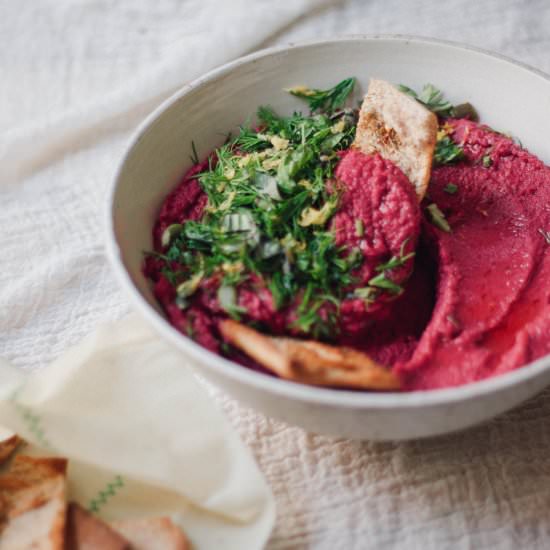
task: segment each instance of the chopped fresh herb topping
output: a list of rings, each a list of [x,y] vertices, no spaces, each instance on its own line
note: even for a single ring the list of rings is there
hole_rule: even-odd
[[[364,225],[362,220],[358,218],[355,222],[355,235],[360,238],[364,236]]]
[[[436,165],[449,164],[457,161],[463,159],[463,149],[458,145],[447,135],[446,135],[437,140],[434,155],[434,161]]]
[[[262,281],[271,292],[276,308],[300,303],[296,326],[315,337],[333,334],[339,305],[353,281],[352,273],[362,263],[362,253],[335,245],[335,234],[329,230],[330,221],[337,208],[341,192],[333,178],[339,151],[349,148],[354,139],[357,111],[333,112],[342,105],[353,88],[355,79],[347,79],[329,90],[291,91],[296,95],[307,99],[312,110],[321,112],[308,116],[297,113],[287,117],[279,116],[271,107],[258,108],[259,126],[244,126],[236,137],[217,149],[208,169],[197,178],[208,199],[204,213],[200,219],[169,227],[162,236],[163,255],[168,261],[165,269],[167,278],[176,285],[180,307],[185,308],[201,281],[214,277],[219,280],[217,297],[221,307],[232,317],[238,318],[247,313],[238,306],[238,287],[253,276],[255,281]]]
[[[303,86],[294,87],[287,90],[291,94],[306,100],[312,112],[320,110],[327,113],[331,113],[337,109],[343,106],[346,100],[354,88],[356,80],[355,78],[347,78],[328,90],[313,89]]]
[[[386,262],[378,265],[375,270],[378,274],[369,280],[366,287],[357,288],[354,292],[355,296],[364,300],[368,307],[379,295],[381,291],[387,291],[391,294],[398,295],[404,291],[403,287],[395,283],[389,276],[389,271],[404,266],[406,262],[415,256],[415,251],[411,252],[405,255],[404,252],[408,239],[403,242],[399,255],[391,258]]]
[[[440,229],[448,233],[451,233],[451,228],[443,213],[435,203],[433,203],[427,206],[427,210],[430,216],[430,219],[433,224]]]
[[[454,194],[458,191],[458,187],[456,184],[452,183],[448,183],[444,188],[444,191],[449,194],[453,195]]]
[[[492,165],[492,160],[490,156],[491,155],[484,155],[482,158],[482,163],[483,167],[488,168]]]

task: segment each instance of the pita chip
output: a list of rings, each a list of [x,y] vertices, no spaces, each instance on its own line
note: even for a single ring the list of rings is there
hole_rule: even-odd
[[[368,90],[361,107],[355,140],[353,146],[366,154],[378,153],[383,157],[393,162],[404,172],[415,188],[419,201],[424,197],[429,183],[433,156],[437,138],[438,123],[436,115],[410,96],[401,92],[391,84],[383,80],[371,79]]]

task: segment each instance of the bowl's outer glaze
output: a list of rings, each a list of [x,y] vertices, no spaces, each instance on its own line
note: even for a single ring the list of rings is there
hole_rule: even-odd
[[[550,383],[550,357],[508,374],[466,386],[426,392],[377,394],[308,387],[280,380],[251,371],[207,351],[173,329],[164,318],[141,271],[143,251],[152,248],[151,230],[161,202],[189,166],[192,139],[201,158],[223,142],[228,132],[236,130],[239,124],[252,119],[258,104],[269,104],[282,114],[304,107],[299,100],[283,92],[283,88],[299,84],[323,88],[351,75],[358,78],[357,101],[365,91],[371,76],[419,88],[428,81],[441,88],[452,102],[472,101],[484,122],[521,138],[523,145],[546,161],[550,162],[550,78],[536,70],[489,53],[454,44],[412,37],[382,36],[378,37],[354,37],[267,50],[248,56],[217,69],[185,87],[159,107],[138,129],[121,164],[109,198],[107,248],[115,273],[137,308],[159,333],[182,351],[182,365],[189,364],[205,377],[237,398],[266,414],[315,432],[364,439],[409,439],[445,433],[466,427],[490,418],[511,408],[541,390]]]

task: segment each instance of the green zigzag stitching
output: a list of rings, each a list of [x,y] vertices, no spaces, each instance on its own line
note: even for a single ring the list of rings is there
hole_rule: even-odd
[[[30,408],[24,406],[16,401],[19,392],[17,391],[12,395],[11,400],[17,412],[20,414],[23,421],[26,425],[29,431],[33,434],[40,446],[49,450],[53,449],[53,447],[47,438],[44,430],[42,426],[42,420],[38,415],[34,414]]]
[[[45,432],[42,426],[42,421],[40,417],[32,412],[32,410],[22,405],[16,401],[18,392],[15,392],[12,397],[11,400],[16,410],[18,411],[29,430],[35,437],[41,446],[47,449],[52,449],[52,446],[46,437]],[[96,513],[107,503],[109,499],[115,496],[119,489],[124,488],[124,480],[120,475],[116,475],[114,481],[107,484],[105,489],[99,492],[96,498],[90,501],[89,508],[91,512]]]
[[[113,482],[107,484],[104,490],[100,491],[96,497],[89,502],[88,509],[93,513],[98,513],[101,508],[113,497],[116,495],[119,490],[123,488],[125,484],[123,479],[121,475],[116,475]]]

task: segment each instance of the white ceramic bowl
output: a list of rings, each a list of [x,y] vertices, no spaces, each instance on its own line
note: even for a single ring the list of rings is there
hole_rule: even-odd
[[[303,108],[303,103],[281,90],[291,85],[304,84],[323,89],[350,75],[358,78],[358,97],[366,88],[370,77],[378,77],[417,88],[428,81],[440,87],[451,101],[472,101],[487,124],[520,137],[525,146],[546,161],[550,162],[550,77],[524,65],[472,48],[444,42],[401,36],[353,37],[265,50],[235,61],[213,71],[183,88],[151,114],[136,132],[120,165],[109,201],[108,254],[117,277],[139,311],[163,337],[182,352],[182,365],[189,364],[203,376],[243,402],[266,414],[314,432],[363,439],[394,440],[424,437],[460,429],[488,419],[513,407],[541,390],[550,383],[550,357],[499,377],[461,387],[412,393],[363,393],[310,387],[273,378],[253,371],[213,354],[178,332],[165,320],[141,271],[143,251],[152,248],[151,229],[162,201],[190,165],[191,139],[195,142],[201,158],[222,143],[226,134],[253,116],[258,105],[269,104],[282,114]]]

